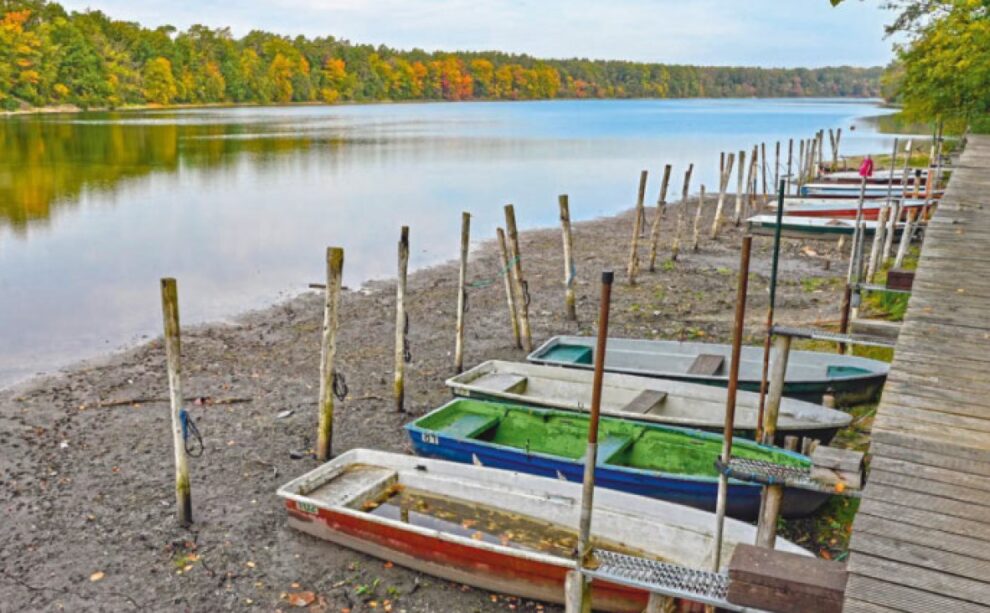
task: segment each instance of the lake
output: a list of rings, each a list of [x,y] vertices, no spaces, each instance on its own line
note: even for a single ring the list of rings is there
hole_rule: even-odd
[[[178,278],[183,324],[223,319],[292,295],[324,277],[324,247],[335,244],[346,249],[345,282],[353,288],[370,279],[394,276],[399,226],[410,225],[411,267],[422,267],[456,257],[461,211],[471,211],[474,240],[493,238],[505,203],[514,203],[521,228],[557,225],[557,194],[569,193],[573,219],[581,220],[614,213],[634,205],[640,169],[651,170],[647,204],[655,203],[663,164],[674,164],[670,200],[676,200],[687,163],[696,163],[692,193],[702,184],[716,191],[719,154],[767,141],[771,160],[773,141],[809,137],[818,129],[843,127],[842,153],[852,154],[889,149],[889,139],[863,118],[889,113],[870,100],[710,100],[676,100],[500,102],[230,108],[20,116],[0,121],[0,385],[161,334],[159,277]]]

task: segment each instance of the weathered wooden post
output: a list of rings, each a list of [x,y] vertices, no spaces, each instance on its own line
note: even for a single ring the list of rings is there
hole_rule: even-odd
[[[881,206],[878,216],[878,219],[870,254],[867,270],[866,281],[872,283],[874,277],[878,270],[879,260],[882,253],[882,246],[884,239],[884,233],[889,210],[889,206],[885,204]]]
[[[528,316],[529,296],[527,285],[523,273],[516,222],[513,205],[509,204],[504,207],[509,244],[513,265],[513,278],[515,285],[515,291],[517,299],[516,311],[518,316],[520,333],[524,348],[528,353],[533,350],[530,324]]]
[[[750,258],[752,239],[752,235],[744,235],[740,256],[740,265],[732,340],[731,356],[723,435],[721,462],[723,466],[728,466],[731,459],[734,425],[742,342],[744,330]],[[728,479],[724,472],[720,472],[717,497],[716,520],[712,570],[718,573],[721,563],[721,554],[724,523],[727,501]]]
[[[635,285],[639,267],[638,242],[642,229],[642,224],[645,217],[644,207],[644,203],[648,172],[647,170],[642,170],[640,176],[635,212],[635,217],[630,252],[629,260],[627,268],[627,280],[630,285]]]
[[[794,139],[792,138],[787,140],[787,194],[791,193],[791,174],[794,163]]]
[[[339,322],[342,286],[342,270],[344,258],[344,250],[337,247],[328,247],[326,253],[326,281],[321,350],[319,400],[320,409],[318,423],[316,455],[317,459],[324,462],[330,459],[332,455],[333,425],[334,419],[334,393],[336,338]]]
[[[844,288],[842,301],[840,307],[840,320],[839,333],[844,335],[848,333],[849,326],[852,292],[852,287],[847,283]],[[847,343],[838,343],[838,354],[845,354],[847,350]]]
[[[408,354],[407,339],[407,316],[404,305],[407,282],[407,275],[409,256],[409,226],[402,226],[398,248],[398,275],[396,297],[395,350],[394,363],[394,379],[393,392],[396,410],[404,413],[404,378],[406,358]]]
[[[774,344],[774,355],[767,406],[762,427],[761,443],[765,445],[773,445],[784,386],[791,342],[791,336],[783,335],[776,337]],[[768,548],[774,548],[777,529],[777,521],[783,496],[783,487],[779,485],[763,486],[763,501],[757,530],[756,545]]]
[[[717,238],[719,232],[722,224],[723,214],[723,210],[728,184],[731,178],[735,154],[729,153],[725,164],[720,175],[719,192],[714,219],[712,224],[711,237],[713,239]]]
[[[862,231],[862,212],[864,204],[866,183],[866,177],[861,177],[860,193],[858,201],[854,232],[852,239],[852,250],[851,250],[849,267],[847,275],[847,284],[853,284],[854,265],[857,259],[860,241],[860,235]],[[858,276],[855,281],[859,282]]]
[[[907,209],[902,208],[903,200],[909,175],[909,168],[911,153],[913,146],[913,139],[908,139],[905,149],[905,158],[903,167],[900,194],[894,204],[894,213],[889,219],[888,231],[885,236],[884,250],[882,262],[886,262],[891,258],[897,225],[900,221],[902,216]],[[890,170],[892,176],[894,171],[893,163]]]
[[[463,363],[465,315],[467,294],[466,284],[470,238],[470,223],[471,215],[467,212],[462,212],[461,242],[457,305],[455,351],[455,372],[460,374],[463,370]]]
[[[801,194],[801,189],[804,184],[805,168],[806,157],[805,150],[805,146],[806,142],[805,139],[800,139],[799,144],[799,149],[797,163],[797,193]]]
[[[894,268],[899,268],[903,265],[903,261],[906,256],[908,248],[911,242],[915,221],[919,214],[916,210],[908,215],[901,237],[896,257],[894,263]]]
[[[774,165],[773,180],[772,185],[775,186],[779,183],[780,175],[781,144],[779,140],[775,144],[775,161]]]
[[[682,191],[682,198],[679,206],[675,234],[672,246],[671,255],[671,261],[676,261],[679,255],[680,243],[680,239],[682,232],[685,214],[685,211],[688,205],[688,197],[691,178],[693,171],[693,163],[691,163],[685,173],[684,183]]]
[[[705,186],[701,184],[699,198],[693,225],[692,251],[696,252],[699,250],[700,228],[700,223],[703,209],[705,202]]]
[[[569,208],[569,200],[567,194],[563,194],[558,197],[562,235],[564,262],[565,288],[565,312],[568,320],[576,321],[576,298],[574,286],[576,270],[573,260],[573,246]]]
[[[758,146],[754,146],[750,158],[749,168],[747,174],[747,180],[745,188],[745,209],[747,213],[755,206],[755,197],[757,181],[757,170],[759,151]],[[738,226],[739,221],[736,222]]]
[[[517,348],[522,348],[521,338],[519,328],[519,324],[516,311],[516,299],[512,271],[512,265],[507,247],[505,234],[502,228],[497,228],[497,235],[502,265],[502,272],[507,300],[510,322],[514,340],[514,343]]]
[[[761,152],[761,164],[762,186],[763,204],[767,205],[769,196],[768,194],[767,173],[767,164],[766,143],[764,142],[760,144]]]
[[[660,230],[666,207],[666,197],[672,169],[672,165],[668,164],[665,166],[656,206],[656,210],[651,229],[651,241],[649,265],[649,271],[654,273],[660,234]]]
[[[191,496],[191,489],[185,445],[184,428],[182,415],[183,407],[183,398],[181,368],[181,344],[177,284],[175,278],[162,278],[161,283],[162,306],[164,326],[164,340],[167,362],[167,371],[170,394],[172,436],[174,448],[176,506],[177,520],[181,526],[188,526],[193,522]]]
[[[743,183],[746,170],[745,166],[746,152],[742,150],[738,152],[738,162],[737,187],[735,205],[735,211],[733,219],[734,225],[738,226],[741,221],[743,202]]]
[[[602,275],[602,282],[597,341],[594,356],[594,370],[591,405],[588,429],[588,442],[586,447],[578,542],[578,568],[582,574],[580,611],[590,613],[591,609],[591,583],[582,573],[592,563],[591,527],[597,454],[597,447],[605,356],[607,344],[610,300],[613,275],[612,271],[604,271]]]

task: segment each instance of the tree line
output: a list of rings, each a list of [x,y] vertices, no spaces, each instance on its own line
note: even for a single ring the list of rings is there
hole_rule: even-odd
[[[182,32],[168,25],[151,29],[132,22],[114,20],[100,11],[68,12],[57,3],[40,0],[0,0],[0,106],[9,109],[67,104],[87,108],[150,104],[262,103],[428,100],[590,98],[783,97],[816,96],[877,96],[880,92],[880,68],[831,67],[812,69],[770,69],[747,67],[709,67],[579,59],[543,60],[524,55],[495,52],[445,52],[407,51],[350,42],[332,37],[287,37],[257,30],[236,39],[227,28],[213,29],[197,24]]]

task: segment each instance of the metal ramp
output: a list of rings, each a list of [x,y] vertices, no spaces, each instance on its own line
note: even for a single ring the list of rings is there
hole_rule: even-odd
[[[812,328],[804,328],[774,325],[771,334],[791,337],[818,340],[857,345],[892,348],[897,344],[895,340],[879,336],[859,334],[847,334]]]
[[[732,458],[727,466],[717,459],[714,466],[728,477],[743,481],[757,483],[765,485],[775,485],[855,498],[861,497],[861,491],[850,488],[844,488],[840,491],[831,485],[825,484],[811,478],[811,472],[809,468],[786,466],[763,460],[736,458]]]
[[[646,559],[605,550],[594,550],[594,559],[600,564],[594,569],[585,569],[581,572],[588,577],[644,590],[654,593],[714,606],[724,610],[754,613],[761,613],[761,610],[729,603],[727,599],[729,580],[728,574],[693,569],[673,564]]]

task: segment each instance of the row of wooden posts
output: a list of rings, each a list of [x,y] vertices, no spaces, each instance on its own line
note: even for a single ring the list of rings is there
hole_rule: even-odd
[[[332,455],[335,396],[339,376],[335,363],[341,304],[344,252],[341,247],[328,247],[326,253],[326,284],[321,349],[318,423],[315,456],[320,461],[327,461]],[[192,507],[184,435],[186,429],[182,404],[179,321],[177,287],[175,279],[162,279],[162,299],[175,454],[178,521],[185,526],[192,522]],[[524,273],[514,207],[510,203],[504,207],[505,229],[497,228],[497,237],[510,321],[515,346],[530,352],[533,346],[529,315],[530,293]],[[733,223],[739,225],[745,206],[758,207],[758,178],[762,177],[762,201],[767,201],[767,179],[766,146],[762,144],[753,147],[744,183],[745,152],[722,154],[720,161],[719,192],[710,237],[716,239],[725,221],[723,211],[733,167],[738,159],[738,176]],[[395,410],[405,412],[405,363],[411,359],[408,338],[409,321],[405,306],[409,253],[409,226],[402,226],[398,246],[398,275],[396,297],[393,395]],[[465,320],[471,215],[465,211],[462,215],[454,362],[456,373],[463,370]],[[568,196],[562,194],[558,200],[563,242],[564,268],[564,309],[567,319],[576,320],[575,265]],[[629,284],[635,284],[639,271],[639,241],[645,229],[645,201],[648,173],[645,169],[640,176],[627,276]],[[666,209],[672,166],[668,164],[664,168],[655,212],[650,229],[649,271],[655,271],[661,228]],[[681,204],[678,211],[670,255],[671,260],[677,260],[681,246],[681,239],[688,214],[687,203],[694,166],[690,164],[685,172]],[[698,251],[700,238],[700,223],[706,192],[703,185],[694,215],[691,250]],[[780,175],[780,146],[778,141],[773,176],[775,183]],[[814,143],[823,140],[820,132],[809,144],[809,152],[815,151]],[[833,161],[837,160],[837,144],[841,131],[833,140]],[[805,162],[810,166],[815,154],[810,153]],[[789,154],[787,167],[789,176],[792,159]]]

